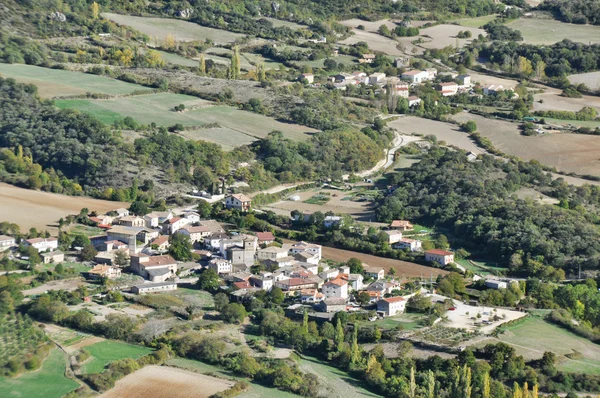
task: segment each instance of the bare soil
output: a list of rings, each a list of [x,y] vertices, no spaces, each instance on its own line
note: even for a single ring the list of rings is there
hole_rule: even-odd
[[[151,365],[130,374],[116,383],[115,387],[102,395],[100,397],[109,398],[207,398],[219,392],[226,390],[231,387],[234,383],[230,381],[185,370],[168,367]]]
[[[46,230],[56,233],[58,220],[70,214],[78,214],[83,207],[102,213],[121,207],[129,207],[128,203],[100,200],[87,197],[75,197],[31,190],[21,188],[0,182],[0,220],[18,224],[24,230],[34,227],[40,230]]]
[[[462,48],[473,40],[471,39],[459,39],[456,37],[459,32],[467,30],[472,33],[472,38],[476,38],[481,34],[485,36],[488,34],[482,29],[446,24],[442,24],[420,30],[420,36],[426,41],[420,46],[430,49],[440,49],[449,46]],[[424,36],[429,36],[430,38]]]
[[[562,90],[548,87],[544,93],[534,95],[534,110],[556,110],[571,111],[575,112],[580,110],[584,107],[593,107],[600,111],[600,97],[585,95],[580,98],[569,98],[560,96]],[[541,99],[543,103],[539,103]]]
[[[37,295],[44,293],[51,290],[62,290],[71,291],[75,290],[80,286],[86,284],[82,278],[77,278],[73,279],[69,279],[49,282],[41,285],[34,288],[22,291],[24,296]]]

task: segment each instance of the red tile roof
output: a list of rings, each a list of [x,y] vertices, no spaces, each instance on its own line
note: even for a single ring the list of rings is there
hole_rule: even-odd
[[[428,250],[424,253],[431,254],[445,256],[452,255],[455,253],[447,251],[446,250],[438,249],[431,249],[433,250]]]
[[[389,303],[393,303],[405,301],[406,300],[402,297],[398,296],[395,297],[383,298],[383,300]]]
[[[256,235],[259,241],[274,241],[275,237],[274,236],[271,232],[257,232]]]
[[[173,224],[178,221],[183,219],[180,217],[174,217],[168,220],[169,225],[170,224]]]
[[[326,285],[333,284],[333,285],[342,286],[347,285],[347,281],[342,279],[334,279],[326,283]]]

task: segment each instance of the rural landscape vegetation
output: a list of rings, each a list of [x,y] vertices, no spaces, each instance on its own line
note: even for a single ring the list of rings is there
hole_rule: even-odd
[[[156,0],[3,0],[0,4],[0,396],[29,398],[94,397],[120,398],[331,397],[478,398],[600,397],[600,2],[596,0]]]

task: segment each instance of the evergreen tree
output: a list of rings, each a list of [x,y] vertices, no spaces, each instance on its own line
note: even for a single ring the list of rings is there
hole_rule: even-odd
[[[538,386],[536,383],[533,387],[531,395],[531,398],[538,398]]]
[[[238,46],[235,46],[233,50],[233,54],[231,59],[230,72],[230,79],[234,80],[240,78],[241,64],[239,50]]]
[[[94,1],[91,6],[92,15],[93,19],[98,19],[99,15],[99,7],[98,3]]]
[[[353,331],[352,341],[351,352],[351,363],[354,364],[359,362],[361,357],[360,356],[360,351],[359,346],[357,341],[358,329],[358,328],[355,324]]]

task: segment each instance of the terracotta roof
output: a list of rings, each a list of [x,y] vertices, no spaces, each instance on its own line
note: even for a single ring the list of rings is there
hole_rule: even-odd
[[[403,220],[393,220],[391,224],[389,225],[392,227],[412,227],[412,224],[409,222],[411,221]]]
[[[410,71],[405,72],[401,75],[406,75],[413,76],[421,73],[425,73],[424,71],[418,70],[412,70]]]
[[[143,267],[164,266],[176,264],[176,261],[169,255],[163,255],[159,256],[152,256],[148,257],[148,260],[140,263]]]
[[[103,274],[106,272],[107,272],[113,268],[113,267],[105,265],[96,265],[94,268],[89,271],[88,272],[88,273],[99,274]]]
[[[99,224],[101,224],[103,220],[97,217],[89,217],[89,220]]]
[[[310,280],[299,278],[290,278],[290,279],[279,281],[278,283],[289,286],[296,286],[308,284],[314,284],[315,282]]]
[[[424,253],[431,254],[445,256],[452,255],[455,253],[447,251],[446,250],[438,249],[431,249],[433,250],[428,250]]]
[[[250,202],[251,200],[251,198],[246,195],[242,194],[232,194],[231,196],[236,199],[240,201],[241,202]]]
[[[347,285],[347,281],[343,279],[334,279],[326,283],[324,284],[326,285],[333,285],[342,286]]]
[[[152,245],[156,245],[160,246],[169,241],[169,236],[163,235],[161,235],[151,242]]]
[[[408,99],[409,101],[420,100],[420,98],[416,96],[412,96],[408,97]]]
[[[234,282],[233,285],[238,289],[246,289],[251,287],[250,283],[247,281],[242,281],[238,282]]]
[[[457,83],[453,82],[448,82],[444,83],[441,83],[439,84],[440,86],[445,87],[457,85]]]
[[[274,236],[271,232],[257,232],[256,235],[257,236],[259,241],[274,241],[275,237]]]
[[[382,300],[387,302],[389,303],[393,303],[405,301],[405,299],[404,298],[400,296],[396,296],[396,297],[383,298]]]
[[[180,217],[174,217],[172,218],[167,221],[169,224],[173,224],[178,221],[182,220],[182,218]]]

